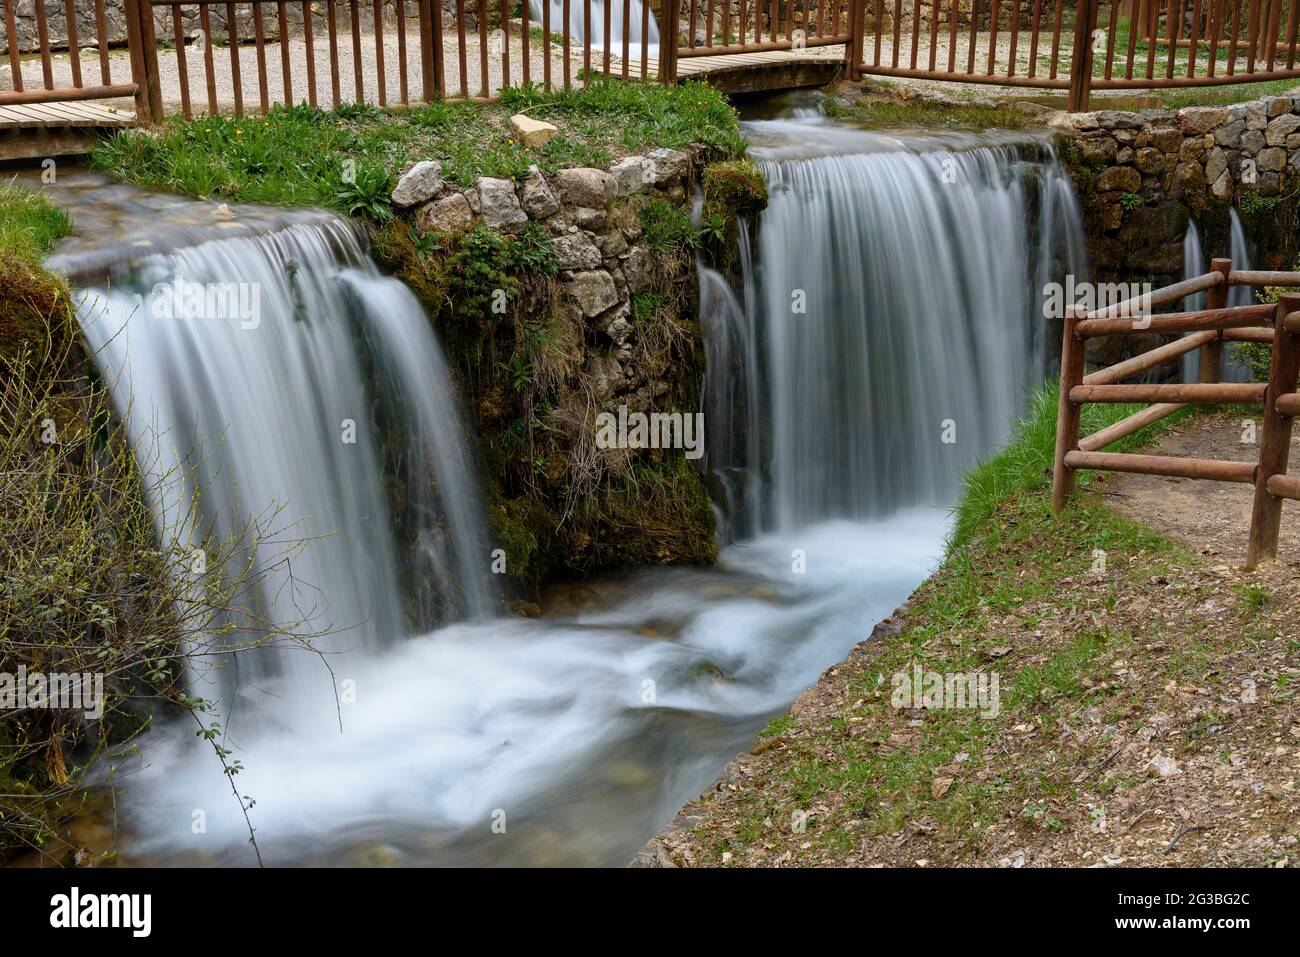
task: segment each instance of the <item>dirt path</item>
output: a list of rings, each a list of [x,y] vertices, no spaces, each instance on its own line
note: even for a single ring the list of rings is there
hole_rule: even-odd
[[[1238,483],[1217,483],[1144,475],[1108,475],[1096,486],[1106,494],[1108,503],[1117,512],[1184,543],[1201,554],[1240,565],[1245,561],[1254,487]],[[1258,429],[1253,419],[1226,414],[1193,418],[1162,438],[1159,454],[1222,460],[1254,461],[1258,453]],[[1300,503],[1285,503],[1278,559],[1289,565],[1300,564]],[[1300,471],[1300,429],[1292,439],[1292,472]]]

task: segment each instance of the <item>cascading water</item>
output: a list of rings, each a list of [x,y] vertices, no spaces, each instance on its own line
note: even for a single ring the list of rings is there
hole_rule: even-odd
[[[750,126],[773,194],[752,251],[742,235],[745,282],[737,293],[714,271],[701,268],[701,312],[710,367],[705,399],[709,452],[727,509],[749,517],[714,569],[655,569],[615,577],[551,596],[543,620],[481,617],[491,601],[472,467],[457,442],[447,377],[427,321],[403,287],[377,275],[350,230],[319,214],[249,237],[211,241],[211,209],[200,239],[171,242],[167,257],[118,251],[113,285],[91,296],[107,316],[83,315],[142,454],[185,463],[188,486],[210,487],[207,514],[248,514],[280,501],[328,537],[310,543],[295,570],[338,626],[332,670],[357,690],[334,714],[333,682],[309,655],[297,666],[278,655],[256,664],[255,696],[226,741],[242,764],[239,792],[254,797],[258,844],[267,863],[622,864],[777,713],[900,603],[938,562],[959,469],[995,447],[1044,362],[1045,331],[1034,290],[1053,269],[1082,273],[1082,245],[1070,189],[1042,146],[1021,146],[889,137],[836,129],[824,121]],[[184,725],[159,724],[140,741],[140,760],[121,765],[122,863],[251,863],[244,817],[220,768]],[[153,283],[175,279],[258,283],[264,298],[259,326],[151,317]],[[355,421],[357,442],[340,441],[343,419]],[[196,448],[211,449],[212,466],[185,458]],[[206,810],[206,832],[192,830],[194,808]],[[954,420],[956,444],[944,443],[945,418]],[[385,479],[398,479],[406,495],[386,494]],[[800,290],[806,311],[789,310]]]
[[[624,5],[618,0],[591,0],[589,17],[592,48],[602,50],[606,48],[605,25],[605,4],[610,3],[609,49],[612,54],[621,55],[625,38],[628,42],[628,61],[641,60],[643,37],[647,42],[645,53],[647,58],[658,57],[659,29],[656,17],[647,10],[644,0],[632,0],[627,8],[625,24]],[[548,8],[547,12],[552,33],[564,33],[565,8],[568,7],[568,34],[573,42],[581,43],[586,36],[587,8],[580,0],[528,0],[530,15],[534,24],[541,28],[544,7]]]
[[[317,645],[343,664],[347,651],[366,656],[410,633],[443,621],[485,616],[490,610],[481,505],[443,359],[424,312],[404,284],[378,275],[352,227],[335,218],[310,216],[274,231],[198,243],[169,254],[126,258],[107,269],[112,281],[80,289],[79,317],[143,469],[161,480],[150,483],[159,534],[165,547],[199,548],[205,533],[224,540],[275,509],[276,538],[309,542],[292,561],[292,577],[274,572],[262,581],[255,603],[259,613],[282,625],[305,619],[306,629],[330,631]],[[299,707],[333,701],[318,658],[257,647],[221,663],[223,698],[237,689],[244,697],[272,682]],[[396,514],[385,492],[385,462],[395,462],[404,480],[403,514]],[[281,553],[268,542],[258,547],[257,563],[269,569]],[[88,265],[72,257],[54,258],[52,266],[74,274]],[[213,675],[193,674],[200,687]]]
[[[867,519],[908,506],[950,503],[961,472],[998,445],[1044,370],[1048,328],[1039,296],[1047,281],[1087,272],[1079,214],[1068,180],[1046,145],[914,139],[854,132],[806,122],[754,122],[747,126],[768,185],[770,202],[760,221],[755,255],[742,243],[746,302],[726,301],[706,278],[701,316],[714,323],[712,392],[748,442],[716,433],[710,459],[731,499],[734,532],[757,529],[787,532],[827,518]],[[748,406],[744,419],[733,414],[743,395]],[[774,148],[762,145],[772,135],[782,139]]]
[[[1189,220],[1184,240],[1184,279],[1191,278],[1205,273],[1210,267],[1194,221]],[[1234,269],[1251,270],[1249,248],[1240,218],[1234,206],[1229,211],[1229,253]],[[1233,358],[1232,349],[1226,349],[1224,355],[1220,378],[1226,382],[1248,382],[1251,377],[1250,370]],[[1189,383],[1199,382],[1200,349],[1184,355],[1182,366],[1183,381]],[[1252,295],[1250,286],[1234,286],[1229,289],[1227,306],[1251,305]],[[1185,300],[1185,309],[1193,311],[1206,308],[1206,293],[1196,293]]]

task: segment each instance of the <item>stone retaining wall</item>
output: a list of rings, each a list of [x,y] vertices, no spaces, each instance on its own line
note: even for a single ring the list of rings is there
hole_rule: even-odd
[[[1065,149],[1088,220],[1092,259],[1117,274],[1146,274],[1162,282],[1182,277],[1182,244],[1189,218],[1213,218],[1234,204],[1240,208],[1270,208],[1282,206],[1300,178],[1300,96],[1274,96],[1224,107],[1195,107],[1155,114],[1103,111],[1074,115],[1058,114],[1050,120],[1065,134]]]
[[[468,189],[443,181],[439,164],[431,161],[418,164],[403,175],[393,193],[393,203],[421,234],[467,230],[479,224],[508,233],[518,233],[532,220],[542,225],[550,237],[559,271],[560,305],[567,319],[600,333],[587,347],[586,367],[600,400],[627,399],[632,411],[648,411],[654,398],[668,391],[668,384],[629,364],[636,346],[631,304],[631,295],[651,289],[655,272],[652,254],[641,242],[642,227],[638,217],[620,215],[619,207],[632,196],[659,194],[680,204],[699,183],[706,157],[704,146],[680,151],[660,148],[621,160],[608,169],[568,168],[546,176],[534,166],[523,181],[481,176]]]

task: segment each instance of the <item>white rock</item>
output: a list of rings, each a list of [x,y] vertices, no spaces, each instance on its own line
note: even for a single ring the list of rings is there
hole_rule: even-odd
[[[547,122],[534,119],[522,113],[510,117],[508,124],[514,134],[529,148],[536,148],[542,146],[558,133],[558,128]]]
[[[417,163],[400,178],[391,195],[392,202],[395,207],[404,208],[418,205],[432,199],[442,187],[441,164],[435,161],[422,161]]]
[[[479,200],[479,208],[484,224],[490,227],[510,231],[516,231],[528,223],[528,217],[516,195],[513,181],[509,179],[479,176],[475,181]]]
[[[422,235],[434,231],[450,231],[467,228],[473,223],[474,215],[465,196],[459,192],[453,192],[441,199],[430,202],[419,208],[415,220],[417,231]]]

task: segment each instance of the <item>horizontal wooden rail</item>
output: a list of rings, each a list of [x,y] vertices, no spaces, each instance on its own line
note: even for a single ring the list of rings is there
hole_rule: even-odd
[[[59,102],[125,98],[135,96],[139,86],[134,83],[122,84],[44,89],[33,89],[21,91],[0,91],[0,106]]]
[[[1011,76],[990,77],[983,74],[950,74],[939,71],[903,68],[888,66],[864,66],[864,72],[889,77],[894,77],[939,80],[947,82],[984,84],[994,83],[1005,86],[1051,89],[1068,89],[1070,83],[1068,78],[1054,78]]]
[[[1123,453],[1073,451],[1066,454],[1065,463],[1071,470],[1092,469],[1185,478],[1248,483],[1254,483],[1256,463]]]
[[[1271,324],[1276,307],[1266,303],[1189,312],[1178,312],[1128,319],[1085,319],[1076,324],[1076,333],[1083,338],[1129,334],[1134,332],[1161,333],[1191,332],[1249,326],[1265,326]]]
[[[1300,477],[1280,474],[1270,476],[1267,480],[1266,487],[1268,492],[1275,497],[1293,500],[1300,500]]]
[[[1219,331],[1209,330],[1192,334],[1153,349],[1112,366],[1086,375],[1083,380],[1084,385],[1098,385],[1113,384],[1195,350],[1219,338]]]
[[[1271,345],[1274,341],[1274,330],[1266,328],[1236,328],[1221,331],[1222,338],[1227,341],[1246,342],[1251,342]]]
[[[1186,403],[1162,403],[1149,406],[1110,426],[1080,440],[1079,449],[1086,452],[1097,451],[1187,407]]]
[[[1147,294],[1132,298],[1088,313],[1079,318],[1086,320],[1117,318],[1128,318],[1145,315],[1150,309],[1178,301],[1192,294],[1208,290],[1221,285],[1225,282],[1223,275],[1217,272],[1212,272],[1181,281]]]
[[[1069,400],[1076,403],[1097,403],[1162,402],[1204,404],[1263,404],[1267,387],[1264,383],[1196,383],[1192,384],[1138,384],[1082,385],[1069,389]]]
[[[1300,312],[1292,312],[1284,317],[1282,321],[1283,330],[1291,334],[1300,334]]]
[[[1202,87],[1282,80],[1300,77],[1300,70],[1276,70],[1246,74],[1221,75],[1214,77],[1201,77],[1191,84],[1185,77],[1169,78],[1165,77],[1145,78],[1141,77],[1105,79],[1097,78],[1091,79],[1091,89],[1162,89],[1196,87]]]
[[[1295,287],[1300,286],[1300,272],[1286,271],[1244,271],[1234,270],[1229,273],[1228,280],[1231,285],[1239,285]]]
[[[1278,397],[1275,403],[1275,410],[1282,415],[1294,417],[1300,416],[1300,394],[1290,393]]]
[[[679,60],[694,57],[700,57],[786,50],[794,49],[791,40],[757,43],[687,47],[680,48],[677,53]],[[820,37],[808,37],[803,43],[803,47],[808,48],[844,44],[852,38],[848,35]]]

